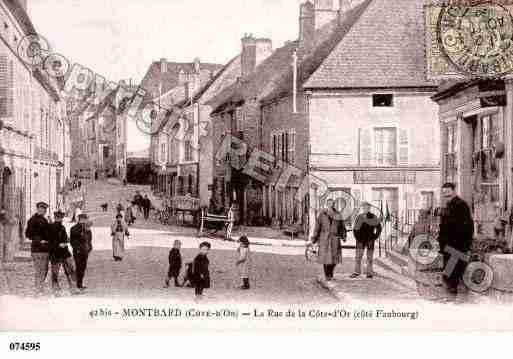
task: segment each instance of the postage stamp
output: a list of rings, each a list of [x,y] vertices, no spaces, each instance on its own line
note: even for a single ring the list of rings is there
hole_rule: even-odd
[[[491,78],[503,76],[512,72],[512,29],[513,25],[512,6],[510,2],[477,1],[469,2],[462,1],[442,3],[432,2],[426,9],[426,20],[428,44],[426,50],[428,55],[429,69],[433,77],[448,76],[460,76],[479,78]]]

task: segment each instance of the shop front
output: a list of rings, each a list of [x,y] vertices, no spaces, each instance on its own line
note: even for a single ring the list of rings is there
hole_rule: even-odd
[[[476,238],[494,240],[507,241],[511,247],[511,224],[509,220],[513,205],[512,166],[512,129],[513,111],[512,104],[513,88],[510,83],[502,80],[476,80],[444,87],[433,98],[440,106],[441,145],[442,182],[452,182],[456,184],[458,193],[471,207],[474,216]]]

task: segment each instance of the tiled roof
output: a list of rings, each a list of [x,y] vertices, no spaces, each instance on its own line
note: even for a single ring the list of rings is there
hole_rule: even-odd
[[[229,103],[237,103],[246,100],[258,100],[268,94],[272,89],[274,84],[287,70],[291,66],[292,56],[297,47],[298,41],[286,43],[283,47],[277,49],[252,72],[246,79],[242,79],[223,91],[209,102],[215,108],[214,113],[219,111]]]
[[[364,12],[326,59],[307,81],[303,87],[308,88],[347,88],[376,87],[423,87],[436,85],[426,79],[424,28],[424,12],[423,8],[424,0],[372,0]]]
[[[215,109],[213,113],[221,111],[231,103],[237,103],[250,99],[266,102],[278,96],[291,92],[292,82],[292,62],[294,52],[298,50],[299,40],[288,42],[282,47],[275,50],[272,55],[260,64],[250,76],[229,88],[218,96],[212,102]],[[347,12],[342,20],[336,19],[316,30],[314,44],[307,52],[300,54],[299,64],[300,74],[298,84],[301,85],[317,68],[330,53],[350,27],[361,14],[366,7],[372,0],[367,0]],[[299,52],[305,51],[299,48]]]
[[[163,94],[176,87],[179,85],[179,74],[182,70],[185,74],[194,72],[194,63],[187,63],[167,62],[167,71],[163,73],[161,71],[161,65],[160,61],[154,61],[148,70],[141,83],[141,87],[148,92],[155,93],[158,91],[160,83],[162,83],[162,94]],[[201,78],[208,81],[211,75],[215,75],[219,70],[223,68],[224,65],[208,63],[200,63],[200,68]]]
[[[228,83],[233,82],[236,77],[236,74],[240,74],[240,54],[234,58],[220,70],[216,74],[215,76],[207,81],[201,78],[202,87],[196,93],[193,98],[193,102],[202,102],[202,97],[206,95],[207,92],[212,90],[214,91],[219,90],[227,86]],[[185,98],[185,90],[184,86],[178,86],[169,91],[167,95],[162,97],[160,105],[164,108],[171,109],[175,106],[181,109],[187,107],[191,100]],[[172,116],[164,116],[165,117],[155,119],[154,130],[159,129],[157,132],[165,126],[171,117]]]
[[[32,22],[26,11],[23,7],[18,0],[4,0],[5,5],[6,4],[10,11],[18,22],[26,35],[31,34],[36,34],[36,31]]]
[[[315,45],[310,51],[302,56],[298,61],[298,90],[302,85],[319,67],[349,31],[365,10],[372,0],[366,0],[345,13],[344,17],[340,21],[337,19],[333,21],[327,26],[317,31]],[[293,84],[293,68],[289,65],[283,77],[275,85],[271,93],[261,100],[267,102],[291,93]]]

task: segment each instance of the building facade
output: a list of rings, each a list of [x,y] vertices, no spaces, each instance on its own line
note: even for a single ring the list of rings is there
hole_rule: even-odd
[[[0,1],[0,177],[0,207],[2,211],[0,223],[0,260],[12,260],[15,252],[24,239],[24,228],[38,201],[46,201],[50,206],[52,212],[63,205],[62,186],[70,175],[71,152],[70,139],[70,126],[65,104],[59,95],[60,83],[38,69],[28,66],[20,55],[26,50],[21,42],[24,36],[36,33],[26,11],[26,3],[13,0]]]
[[[338,199],[342,197],[340,192],[350,193],[357,203],[363,200],[371,203],[378,209],[386,209],[402,223],[413,223],[416,211],[424,207],[433,209],[439,196],[440,152],[440,139],[436,104],[429,98],[436,92],[436,84],[427,80],[422,39],[424,35],[423,2],[403,0],[392,3],[381,0],[375,0],[370,2],[365,10],[330,54],[308,80],[304,86],[307,91],[309,120],[309,173],[325,182],[328,188],[327,195],[311,191],[311,222],[315,217],[318,209],[326,198]],[[377,19],[387,17],[386,31]]]
[[[495,239],[494,229],[497,218],[508,218],[513,208],[513,177],[512,173],[513,153],[512,129],[513,109],[513,88],[511,80],[483,81],[476,80],[451,84],[440,88],[438,92],[433,98],[440,106],[441,158],[442,165],[441,182],[452,182],[456,184],[458,193],[471,207],[475,223],[475,237]],[[511,233],[511,222],[507,229]]]

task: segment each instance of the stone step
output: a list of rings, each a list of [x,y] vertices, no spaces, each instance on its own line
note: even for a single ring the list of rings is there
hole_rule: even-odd
[[[386,253],[387,259],[388,257],[391,261],[400,266],[408,266],[409,261],[409,257],[398,252],[394,250],[387,250]]]
[[[17,251],[14,257],[14,261],[17,262],[32,262],[31,252],[30,251],[20,250],[21,251]]]

